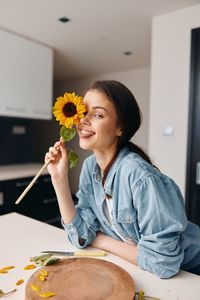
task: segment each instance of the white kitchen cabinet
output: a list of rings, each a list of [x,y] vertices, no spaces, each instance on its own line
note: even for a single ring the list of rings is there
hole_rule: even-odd
[[[45,119],[52,119],[52,103],[53,69],[53,51],[52,49],[41,44],[37,43],[15,34],[0,29],[0,116],[20,117],[24,118]]]

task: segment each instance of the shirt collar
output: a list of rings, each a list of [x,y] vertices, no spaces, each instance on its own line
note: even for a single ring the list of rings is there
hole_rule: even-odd
[[[110,196],[112,196],[112,188],[115,175],[117,171],[118,167],[125,156],[130,152],[128,149],[129,148],[122,148],[118,154],[111,167],[107,175],[104,186],[105,193]],[[94,166],[93,172],[93,176],[96,182],[97,181],[99,183],[101,182],[102,178],[100,169],[97,163]]]

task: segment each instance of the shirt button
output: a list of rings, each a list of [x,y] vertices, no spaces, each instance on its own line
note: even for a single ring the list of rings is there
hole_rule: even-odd
[[[110,223],[106,222],[104,222],[105,225],[109,227],[110,227]]]

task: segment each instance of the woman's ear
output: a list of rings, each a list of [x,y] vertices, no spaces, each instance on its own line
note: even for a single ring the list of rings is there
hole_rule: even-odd
[[[121,136],[122,134],[122,129],[120,127],[117,131],[117,136]]]

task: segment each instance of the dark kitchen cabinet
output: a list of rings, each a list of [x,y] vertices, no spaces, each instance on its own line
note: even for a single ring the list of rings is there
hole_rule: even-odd
[[[58,227],[62,227],[60,221],[60,214],[59,209],[54,190],[52,185],[50,175],[41,175],[29,191],[18,205],[15,204],[15,202],[30,182],[32,179],[32,177],[23,178],[11,180],[0,181],[0,214],[3,214],[12,212],[16,212],[30,217],[47,223]]]

